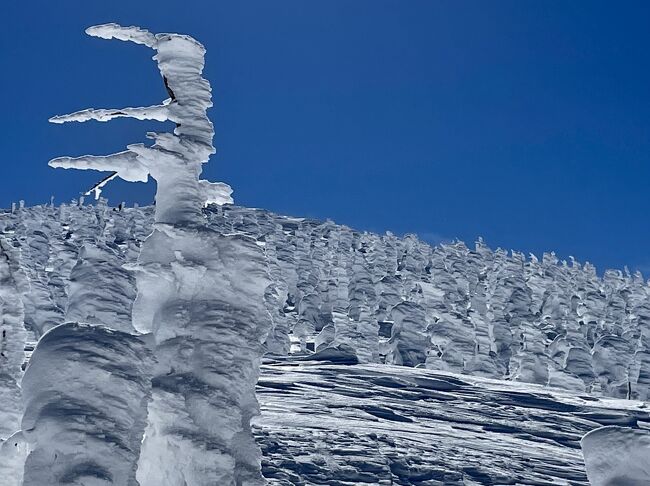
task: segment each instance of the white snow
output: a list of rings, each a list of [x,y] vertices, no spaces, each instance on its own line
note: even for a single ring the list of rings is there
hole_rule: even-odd
[[[96,326],[86,326],[78,324],[63,324],[52,329],[41,338],[22,381],[22,388],[25,411],[22,420],[22,431],[30,449],[25,465],[23,486],[37,486],[62,484],[115,485],[135,486],[135,474],[146,417],[146,406],[150,393],[150,377],[153,361],[144,342],[133,335]]]
[[[620,424],[637,427],[650,419],[650,413],[641,401],[594,399],[540,386],[416,368],[382,365],[339,365],[321,362],[268,360],[262,367],[258,392],[262,413],[254,422],[255,435],[263,450],[263,473],[273,486],[300,484],[447,486],[484,485],[576,485],[588,485],[579,440],[586,433],[605,424]],[[640,470],[648,465],[646,446],[637,452],[630,451]],[[611,482],[610,486],[647,485],[643,482]],[[627,449],[609,451],[623,462]]]
[[[606,426],[592,431],[586,434],[581,441],[582,449],[585,461],[587,475],[592,486],[645,486],[650,484],[650,431],[616,426]]]

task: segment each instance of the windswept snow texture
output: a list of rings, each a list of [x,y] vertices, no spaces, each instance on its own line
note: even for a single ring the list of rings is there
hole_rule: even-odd
[[[263,249],[274,285],[264,297],[273,324],[265,345],[268,352],[276,355],[317,353],[315,357],[337,354],[341,360],[397,364],[548,385],[580,393],[621,398],[647,399],[650,385],[650,288],[641,275],[609,270],[600,278],[590,264],[559,262],[553,254],[545,254],[541,260],[490,248],[480,241],[472,251],[462,242],[432,247],[410,234],[405,237],[361,233],[335,223],[279,216],[267,211],[225,205],[204,210],[209,227],[224,234],[241,233],[252,236]],[[153,208],[110,209],[103,203],[95,206],[63,205],[59,207],[41,206],[0,213],[0,230],[8,248],[13,277],[5,282],[21,293],[27,330],[36,337],[65,320],[66,313],[83,316],[83,305],[94,293],[77,285],[81,278],[95,279],[84,268],[84,261],[94,257],[103,269],[96,278],[97,291],[110,273],[115,300],[127,302],[134,296],[134,280],[121,266],[134,263],[143,240],[153,227]],[[99,323],[109,315],[128,326],[128,304],[94,317]]]
[[[650,414],[643,402],[592,398],[534,385],[500,381],[430,370],[378,365],[338,365],[319,362],[268,361],[262,367],[258,393],[262,413],[254,422],[256,437],[263,450],[263,472],[271,486],[308,485],[400,485],[404,486],[537,485],[588,485],[579,440],[586,433],[603,425],[615,424],[632,427],[637,436],[650,433],[637,428],[650,426]],[[632,456],[642,463],[634,469],[647,468],[647,440],[629,443],[609,441],[612,462],[626,462],[625,455],[638,445],[645,446]],[[647,475],[644,482],[601,482],[593,485],[649,485]]]

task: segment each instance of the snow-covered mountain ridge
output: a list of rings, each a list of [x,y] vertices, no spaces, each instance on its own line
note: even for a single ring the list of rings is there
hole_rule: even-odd
[[[265,298],[273,324],[266,342],[267,355],[314,354],[314,358],[423,367],[435,370],[548,385],[577,392],[621,398],[647,399],[650,382],[650,288],[640,275],[607,270],[600,279],[592,265],[560,262],[550,253],[540,259],[491,249],[479,241],[472,251],[462,242],[432,247],[411,234],[404,237],[359,232],[332,222],[280,216],[267,211],[226,205],[208,207],[204,212],[210,226],[224,233],[246,233],[263,247],[275,290]],[[152,230],[153,208],[110,208],[103,201],[95,205],[65,204],[18,208],[0,213],[0,240],[6,276],[1,282],[0,292],[21,297],[3,302],[3,324],[2,353],[17,371],[20,367],[26,331],[27,351],[44,332],[63,322],[104,322],[110,317],[113,329],[131,330],[131,307],[136,294],[135,281],[128,268],[137,259],[142,241]]]

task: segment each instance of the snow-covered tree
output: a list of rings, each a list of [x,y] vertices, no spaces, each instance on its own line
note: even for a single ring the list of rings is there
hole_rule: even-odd
[[[24,310],[21,295],[26,283],[19,264],[18,252],[4,238],[0,237],[0,479],[0,484],[8,486],[19,486],[21,482],[23,464],[26,453],[25,445],[20,432],[21,411],[21,391],[19,385],[23,373],[21,368],[25,359],[24,351],[27,338],[27,332],[24,325]]]
[[[153,49],[169,98],[159,105],[137,108],[87,110],[52,118],[55,123],[92,120],[105,121],[120,117],[175,122],[174,133],[148,133],[154,145],[132,144],[123,152],[105,156],[63,157],[50,161],[52,167],[108,171],[109,175],[91,190],[98,196],[106,182],[116,177],[129,181],[146,181],[150,175],[157,183],[154,232],[143,242],[137,266],[137,296],[133,311],[133,325],[138,332],[153,334],[153,350],[158,363],[153,374],[152,400],[148,408],[147,428],[137,469],[137,477],[141,485],[261,484],[260,453],[252,438],[249,419],[258,411],[254,390],[261,350],[271,320],[263,298],[270,283],[265,264],[265,255],[253,237],[241,233],[227,234],[211,229],[206,223],[202,210],[206,204],[232,202],[228,185],[200,180],[202,166],[215,151],[212,142],[214,131],[205,111],[212,105],[210,85],[202,76],[205,48],[190,36],[175,34],[154,34],[139,28],[107,24],[89,28],[86,33],[97,37],[130,41]],[[34,441],[32,455],[35,462],[49,453],[39,441]],[[63,471],[77,466],[71,462]],[[28,400],[28,411],[35,405]],[[106,474],[113,474],[109,463]],[[55,477],[62,483],[66,477]],[[59,484],[51,478],[48,484]]]

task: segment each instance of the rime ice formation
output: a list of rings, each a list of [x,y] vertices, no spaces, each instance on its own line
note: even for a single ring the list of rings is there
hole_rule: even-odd
[[[587,474],[591,486],[642,486],[650,484],[650,431],[646,430],[615,426],[606,426],[592,431],[586,434],[581,441]]]
[[[60,157],[49,162],[52,167],[109,172],[91,190],[98,202],[88,207],[82,198],[68,205],[27,208],[22,202],[0,217],[0,486],[33,486],[73,484],[155,486],[303,484],[586,484],[583,466],[577,457],[579,437],[597,426],[615,424],[638,428],[650,418],[638,401],[650,396],[650,289],[640,274],[608,270],[601,279],[590,264],[560,262],[552,252],[539,259],[488,247],[480,239],[473,250],[461,242],[431,247],[415,237],[361,233],[340,225],[233,206],[230,186],[201,180],[202,166],[214,152],[213,127],[205,112],[212,106],[210,85],[202,76],[205,48],[191,37],[110,24],[88,28],[90,36],[134,42],[153,49],[169,98],[156,106],[115,109],[90,109],[51,118],[55,123],[123,118],[175,122],[174,133],[148,133],[152,145],[130,144],[123,152],[102,156]],[[645,450],[647,438],[636,430],[599,429],[582,440],[589,475],[596,484],[646,483],[644,467],[603,458],[604,444],[612,451]],[[109,208],[100,193],[111,180],[146,181],[150,176],[158,182],[155,208]],[[274,362],[263,369],[271,378],[259,383],[265,415],[250,425],[259,412],[255,389],[263,352]],[[628,399],[605,403],[600,396]],[[20,399],[25,409],[19,429]]]
[[[22,283],[21,270],[16,257],[16,252],[6,240],[0,238],[0,405],[0,440],[4,440],[19,429],[18,425],[20,421],[20,396],[19,383],[22,376],[21,366],[24,361],[24,352],[27,335],[24,325],[24,310],[20,294]]]
[[[60,157],[49,162],[52,167],[107,171],[112,173],[91,189],[98,197],[104,184],[114,176],[130,181],[145,181],[150,175],[157,183],[153,232],[143,241],[135,269],[137,294],[132,313],[133,328],[142,333],[152,333],[157,364],[152,377],[153,390],[137,473],[139,485],[263,485],[260,469],[260,452],[252,437],[249,420],[258,412],[254,389],[263,344],[272,321],[268,306],[273,301],[264,252],[254,239],[241,232],[222,233],[207,225],[202,211],[205,205],[232,203],[230,186],[198,179],[203,165],[213,153],[213,126],[206,113],[212,105],[210,84],[202,76],[205,48],[190,36],[174,34],[152,34],[140,28],[108,24],[87,29],[88,35],[143,44],[153,49],[169,98],[159,105],[139,108],[109,109],[90,109],[51,118],[51,122],[106,121],[120,117],[175,122],[174,133],[148,133],[154,145],[132,144],[123,152],[105,156]],[[106,274],[112,250],[105,245],[101,250],[85,247],[72,271],[68,314],[91,320],[111,316],[122,328],[129,309],[120,298],[129,281],[114,270],[114,278],[124,286],[116,291],[111,305],[93,306],[90,315],[79,301],[93,299],[95,293],[86,289],[84,283],[96,277],[94,269]],[[107,477],[114,477],[110,464],[106,470]],[[124,484],[112,478],[110,484]]]
[[[20,294],[25,285],[16,251],[5,238],[0,237],[0,486],[19,486],[21,482],[23,462],[26,453],[25,444],[19,431],[21,416],[21,394],[19,384],[22,377],[21,367],[25,358],[24,352],[27,338],[27,333],[24,326],[24,307]]]
[[[22,381],[24,400],[27,405],[22,421],[23,434],[30,446],[30,452],[25,463],[24,486],[37,486],[62,484],[115,485],[136,486],[135,474],[146,418],[146,405],[149,399],[152,362],[145,343],[135,336],[101,327],[76,324],[63,324],[52,329],[41,338]]]
[[[263,471],[268,480],[314,482],[347,478],[356,484],[380,477],[411,485],[437,470],[453,484],[477,484],[507,483],[508,469],[519,484],[569,484],[566,473],[574,484],[587,484],[577,446],[580,436],[604,424],[635,426],[636,420],[613,411],[636,403],[645,423],[650,421],[637,400],[647,400],[649,381],[650,294],[641,276],[609,271],[601,279],[590,265],[564,264],[549,254],[540,260],[491,250],[481,241],[471,250],[461,243],[430,247],[414,238],[360,233],[333,223],[281,216],[262,210],[212,205],[202,211],[211,234],[238,234],[239,243],[217,243],[197,230],[190,250],[198,252],[208,244],[217,249],[201,277],[211,284],[200,290],[182,329],[160,319],[156,338],[161,365],[145,370],[156,375],[154,393],[170,399],[152,402],[149,429],[138,464],[138,478],[152,470],[156,479],[173,477],[156,453],[157,444],[179,444],[176,458],[193,468],[214,451],[193,448],[182,439],[200,430],[206,445],[211,431],[202,427],[217,420],[194,392],[193,372],[217,390],[218,370],[203,365],[225,366],[232,355],[220,356],[213,338],[216,328],[205,325],[204,315],[225,315],[216,302],[235,298],[230,318],[243,328],[249,344],[262,341],[269,321],[273,327],[264,345],[272,359],[348,359],[351,352],[368,361],[377,377],[370,380],[355,366],[338,366],[330,373],[325,362],[307,364],[303,374],[291,363],[263,367],[260,394],[263,414],[253,429],[264,453]],[[115,271],[123,265],[136,266],[141,246],[154,227],[154,208],[109,208],[102,202],[95,205],[68,204],[19,208],[0,213],[0,235],[11,277],[0,284],[25,304],[25,330],[9,336],[26,345],[26,355],[43,330],[57,328],[76,307],[106,327],[106,321],[128,322],[129,308],[96,312],[101,293],[83,289],[94,281],[94,272],[111,274],[121,302],[135,295],[135,280]],[[524,384],[489,382],[492,391],[473,400],[474,387],[415,392],[404,384],[417,377],[438,377],[451,373],[463,373],[462,380],[474,382],[484,377],[539,384],[533,396],[512,396]],[[195,279],[187,238],[178,238],[179,252],[163,273],[151,273],[151,284],[161,294],[177,275]],[[3,474],[20,466],[27,445],[19,432],[0,446],[0,473],[16,481],[0,485],[20,485],[20,476]],[[172,419],[181,396],[191,398],[196,406],[175,423],[181,425],[178,436],[161,435],[159,424]],[[243,293],[214,284],[215,278],[256,290],[258,307],[243,306]],[[493,458],[481,454],[485,434],[501,445]],[[246,421],[256,406],[250,393],[238,395]],[[104,389],[97,383],[96,393],[120,397],[119,387],[133,386],[124,380]],[[382,365],[396,361],[391,357],[406,356],[424,370]],[[547,400],[585,393],[578,408]],[[269,320],[253,330],[245,310]],[[354,457],[373,457],[365,463],[388,468],[370,472]],[[332,413],[350,413],[348,422],[327,422]],[[496,318],[511,326],[510,334],[493,329]],[[137,303],[134,320],[142,330],[154,324],[142,321]],[[365,271],[350,272],[355,263],[368,266],[372,292]],[[121,333],[98,328],[104,342]],[[515,398],[524,415],[508,415]],[[174,356],[186,356],[168,377]],[[244,362],[255,354],[254,346],[239,356]],[[359,455],[348,455],[339,444],[349,444]],[[77,345],[84,351],[95,345],[82,339]],[[599,395],[627,399],[609,404]],[[506,415],[494,417],[481,403],[495,403],[488,409]],[[254,281],[240,281],[233,276],[244,272]],[[457,461],[459,447],[467,449],[462,463]],[[524,416],[532,428],[517,429]],[[422,423],[423,431],[399,417]],[[360,401],[349,410],[352,392]],[[188,342],[182,351],[174,346],[179,340]],[[513,463],[511,451],[524,447]],[[12,410],[13,403],[3,403],[0,411]],[[529,478],[531,456],[537,466]],[[145,250],[139,267],[148,266]],[[175,387],[183,381],[189,384],[183,391]],[[69,353],[72,367],[80,359]],[[168,340],[170,330],[182,337]],[[377,342],[377,355],[367,344]],[[218,356],[206,363],[202,355]],[[154,240],[169,238],[155,232]],[[269,272],[260,270],[265,258]],[[434,423],[421,418],[433,414]],[[255,451],[246,458],[260,459]],[[220,265],[222,257],[233,266]],[[200,300],[215,301],[215,308]],[[134,449],[124,457],[135,458]],[[275,286],[267,286],[269,274]]]
[[[588,486],[579,440],[586,433],[601,426],[614,423],[636,428],[634,435],[641,435],[640,427],[649,427],[650,414],[644,402],[580,397],[570,392],[517,382],[508,382],[427,369],[371,364],[352,366],[318,362],[268,360],[262,367],[258,390],[262,414],[254,420],[255,435],[263,450],[263,473],[272,485],[390,485],[418,486],[427,485],[461,486],[478,485],[539,485]],[[648,465],[646,446],[639,440],[629,440],[629,447],[611,451],[611,462],[625,461],[628,450],[637,462],[630,470],[639,470]],[[615,482],[610,486],[645,485],[649,482]],[[636,452],[629,449],[635,445],[643,447]]]
[[[264,264],[264,255],[253,239],[242,235],[223,237],[208,228],[191,232],[178,231],[173,227],[161,227],[146,240],[138,265],[149,272],[138,275],[138,297],[135,310],[135,321],[140,328],[151,327],[156,341],[156,355],[159,361],[154,378],[154,396],[149,408],[149,420],[138,473],[140,485],[177,484],[259,484],[260,453],[252,438],[249,425],[251,417],[258,413],[254,390],[262,343],[270,321],[264,302],[264,294],[270,282]],[[169,258],[168,263],[161,263],[161,256]]]
[[[150,148],[142,144],[128,145],[126,151],[106,156],[60,157],[49,162],[52,167],[108,171],[127,181],[146,181],[149,175],[155,179],[158,186],[156,194],[156,221],[162,223],[202,223],[200,208],[207,202],[231,202],[231,189],[224,183],[199,182],[201,167],[215,151],[212,142],[214,128],[205,111],[212,106],[210,85],[201,75],[203,70],[205,50],[203,46],[190,36],[174,34],[153,34],[136,27],[123,27],[116,24],[107,24],[86,29],[89,35],[106,39],[117,39],[146,45],[156,51],[156,60],[169,96],[162,104],[148,107],[115,109],[90,109],[51,118],[53,123],[80,122],[92,120],[109,121],[115,118],[126,117],[142,120],[171,121],[177,125],[173,133],[148,133],[147,137],[155,142]]]
[[[135,332],[132,323],[131,309],[136,295],[133,275],[123,267],[124,257],[119,247],[115,245],[101,245],[85,244],[80,249],[77,262],[70,272],[68,291],[68,304],[66,310],[65,319],[69,322],[76,322],[99,325],[130,333]]]
[[[426,335],[406,351],[421,353],[415,365],[440,370],[547,385],[582,393],[620,398],[647,399],[650,388],[650,289],[641,275],[609,270],[600,278],[590,264],[561,263],[551,253],[538,260],[491,250],[481,241],[472,250],[461,242],[434,247],[390,235],[363,234],[333,223],[279,216],[266,211],[227,206],[204,209],[208,227],[221,234],[243,234],[255,239],[266,260],[275,289],[265,289],[263,300],[273,327],[264,345],[267,352],[277,356],[332,348],[350,342],[360,361],[395,363],[399,326],[392,308],[404,302],[416,314],[398,319],[415,319]],[[36,338],[45,330],[64,322],[75,284],[69,279],[90,234],[103,235],[94,246],[111,249],[114,265],[135,265],[142,243],[153,227],[153,207],[107,210],[100,206],[65,204],[57,208],[43,206],[0,213],[0,230],[12,250],[10,258],[28,284],[18,286],[25,309],[25,326]],[[369,280],[356,284],[352,265],[361,252],[370,270],[373,291],[367,290],[356,309],[350,304]],[[122,288],[120,300],[134,294],[135,279],[127,278],[115,287]]]
[[[30,258],[27,268],[28,288],[25,301],[31,304],[28,308],[33,320],[25,322],[36,337],[48,336],[48,340],[41,339],[30,362],[28,377],[23,380],[23,399],[27,407],[23,417],[21,439],[21,452],[15,460],[18,465],[28,451],[24,485],[60,484],[88,476],[97,479],[92,471],[82,471],[78,469],[120,465],[116,470],[109,471],[104,479],[110,484],[133,484],[139,449],[149,391],[151,360],[146,359],[148,352],[140,342],[140,350],[121,357],[118,336],[104,328],[79,327],[71,324],[59,325],[66,320],[132,332],[131,307],[135,294],[133,279],[121,266],[126,256],[115,241],[107,243],[105,239],[108,207],[101,200],[94,211],[77,213],[75,232],[70,232],[70,208],[61,207],[56,218],[54,208],[47,208],[47,223],[33,233],[41,245],[25,245],[30,251],[22,257]],[[123,426],[133,435],[128,446],[131,453],[112,456],[107,452],[125,446],[123,437],[105,440],[102,451],[97,429],[107,430],[116,423],[124,407],[121,398],[126,394],[133,395],[129,413],[139,423],[127,423]],[[37,394],[43,384],[33,377],[47,366],[84,374],[76,385],[53,380],[48,384],[50,392],[45,395]],[[101,366],[106,363],[76,362],[97,354],[93,347],[107,344],[114,350],[102,357],[111,360],[112,367]],[[63,337],[68,351],[72,343],[78,348],[67,354],[59,349],[55,360],[48,345],[56,347],[52,336],[61,337],[64,329],[69,333]],[[95,386],[95,403],[87,400],[91,395],[81,397],[77,407],[69,408],[69,404],[90,382]],[[117,372],[125,359],[142,377],[129,376],[117,379]],[[77,428],[75,435],[66,434],[75,422],[90,422],[86,428]],[[49,416],[47,410],[69,410],[66,419],[55,413]],[[56,444],[50,443],[48,433],[58,432]],[[74,450],[87,443],[85,456]],[[144,387],[140,395],[132,393],[135,385]],[[115,375],[112,380],[101,380],[101,374]],[[59,237],[53,238],[44,230],[49,227]],[[46,314],[35,311],[41,308],[57,310]],[[40,291],[34,296],[34,283]],[[56,455],[56,465],[52,461],[52,454]],[[63,371],[59,378],[66,381]],[[34,253],[33,248],[45,249]],[[41,299],[48,303],[43,307]]]

